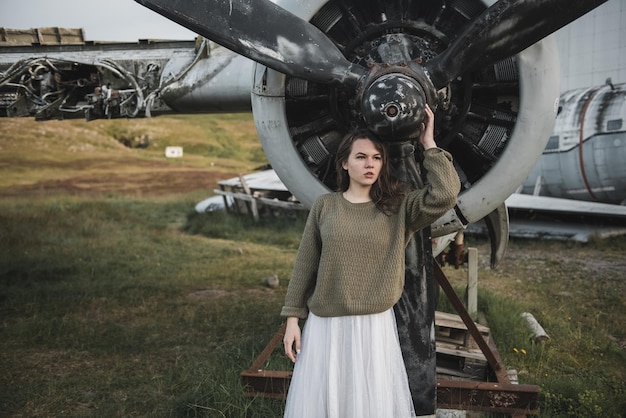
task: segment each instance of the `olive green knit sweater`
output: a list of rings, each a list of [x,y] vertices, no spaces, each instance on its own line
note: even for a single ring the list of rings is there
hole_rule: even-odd
[[[428,184],[426,188],[411,192],[404,199],[397,214],[389,216],[379,211],[372,202],[352,203],[346,200],[341,193],[329,193],[318,198],[311,209],[302,237],[281,315],[306,318],[309,310],[318,316],[324,317],[380,313],[390,308],[400,299],[404,283],[405,248],[414,232],[432,223],[455,205],[460,185],[450,154],[438,147],[425,151],[424,167],[427,171]]]

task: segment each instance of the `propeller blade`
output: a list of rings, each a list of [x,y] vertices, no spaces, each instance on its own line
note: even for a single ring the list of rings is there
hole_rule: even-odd
[[[444,52],[426,63],[425,68],[436,88],[441,88],[461,74],[496,63],[508,57],[515,55],[608,0],[499,0],[480,15],[462,32]]]
[[[328,37],[313,25],[267,0],[135,0],[140,4],[237,53],[282,73],[313,82],[357,85],[358,80],[367,72],[363,67],[350,63]]]

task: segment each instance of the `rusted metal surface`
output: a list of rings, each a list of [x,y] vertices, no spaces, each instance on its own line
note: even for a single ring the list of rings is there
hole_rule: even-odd
[[[436,391],[437,395],[437,407],[443,409],[466,410],[509,414],[514,416],[527,415],[535,415],[538,411],[538,387],[533,385],[523,385],[507,383],[465,381],[445,379],[437,379]],[[247,370],[241,374],[247,396],[262,396],[274,398],[283,398],[287,393],[292,373],[287,371]]]
[[[279,371],[263,370],[262,367],[282,340],[286,329],[286,323],[283,323],[265,348],[259,355],[248,369],[241,373],[242,381],[246,395],[254,396],[259,395],[278,398],[285,396],[287,392],[292,373],[291,371]]]
[[[533,385],[523,385],[507,383],[489,382],[478,382],[446,380],[437,382],[437,403],[439,408],[488,412],[495,413],[503,413],[517,416],[538,414],[538,387]]]
[[[54,45],[81,44],[85,43],[85,34],[82,28],[47,27],[26,29],[15,29],[0,27],[0,46],[23,45]]]
[[[260,396],[275,398],[281,398],[286,396],[291,378],[292,372],[284,371],[277,371],[259,370],[255,371],[247,370],[241,373],[242,382],[247,396]]]
[[[534,385],[524,385],[507,383],[466,381],[445,379],[437,379],[437,408],[453,409],[515,414],[536,414],[538,410],[538,387]],[[246,395],[255,396],[260,395],[268,397],[279,398],[286,396],[292,374],[290,371],[275,371],[250,368],[240,374],[246,391]]]
[[[538,399],[539,391],[538,386],[511,383],[493,339],[486,340],[467,312],[439,265],[435,261],[434,266],[435,276],[466,326],[471,335],[482,351],[497,382],[490,382],[446,379],[438,378],[436,384],[437,408],[510,414],[513,418],[537,414],[539,409]],[[240,373],[246,396],[261,396],[275,398],[283,398],[287,393],[292,372],[288,371],[266,370],[262,368],[272,354],[279,346],[284,335],[286,324],[283,324],[249,368]]]

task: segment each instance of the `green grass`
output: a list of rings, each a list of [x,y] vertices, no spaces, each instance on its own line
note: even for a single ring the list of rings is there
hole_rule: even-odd
[[[262,279],[274,273],[285,279],[290,270],[295,249],[259,244],[245,238],[234,240],[194,236],[181,232],[192,202],[159,203],[123,199],[90,200],[62,198],[31,204],[2,204],[0,210],[1,250],[3,257],[0,273],[0,295],[2,318],[0,357],[2,363],[0,416],[49,416],[219,416],[212,412],[219,411],[226,416],[272,416],[282,407],[279,401],[245,399],[238,376],[252,361],[280,325],[279,311],[284,293],[264,288]]]
[[[153,149],[163,150],[167,146],[183,146],[186,152],[204,157],[231,159],[255,162],[261,164],[266,162],[266,158],[262,150],[258,145],[258,139],[251,115],[247,113],[237,114],[190,115],[170,115],[160,118],[167,119],[167,129],[163,129],[159,118],[135,120],[117,119],[119,120],[90,122],[98,125],[98,130],[120,141],[127,141],[143,136],[147,137]],[[232,130],[233,124],[237,124],[237,130]]]
[[[506,367],[517,371],[521,382],[540,386],[540,417],[621,417],[626,409],[626,304],[623,255],[626,248],[626,236],[587,244],[537,241],[513,241],[504,265],[495,271],[484,268],[479,268],[479,311],[484,313]],[[531,333],[521,318],[523,312],[531,312],[550,336],[549,341],[537,343],[530,340]],[[466,270],[447,267],[445,271],[457,287],[457,293],[462,296]],[[488,263],[488,246],[480,239],[472,239],[483,256],[482,267]],[[440,309],[450,310],[450,304],[444,299],[440,301]]]
[[[302,219],[276,222],[269,219],[255,225],[249,218],[221,213],[196,214],[191,200],[156,201],[119,197],[96,199],[62,197],[0,204],[0,246],[3,257],[0,272],[0,305],[3,318],[0,343],[2,416],[141,416],[280,417],[283,401],[244,397],[238,374],[249,366],[280,325],[279,311],[303,224]],[[623,379],[624,352],[606,338],[607,327],[597,319],[573,321],[563,306],[553,315],[547,305],[537,317],[552,337],[547,344],[533,344],[519,314],[534,307],[486,289],[480,291],[479,307],[487,319],[508,368],[518,369],[521,382],[541,385],[543,416],[618,417],[624,409],[626,390]],[[284,283],[277,291],[263,287],[263,278],[276,273]],[[283,368],[279,361],[271,367]]]
[[[306,220],[305,214],[301,213],[297,218],[278,221],[273,218],[260,218],[257,223],[250,216],[234,214],[225,212],[213,212],[206,214],[199,214],[195,212],[188,215],[188,220],[183,230],[189,233],[231,240],[246,240],[261,244],[274,245],[290,249],[297,249],[300,241],[300,236]]]
[[[86,192],[104,179],[113,178],[121,189],[125,179],[113,177],[125,175],[129,182],[137,179],[153,181],[161,175],[178,170],[201,170],[222,173],[221,179],[241,173],[245,174],[257,167],[265,165],[267,161],[257,136],[251,114],[234,114],[230,115],[188,115],[164,116],[148,119],[121,119],[86,121],[78,119],[37,123],[25,118],[0,118],[0,130],[3,134],[0,139],[0,191],[18,186],[35,186],[49,188],[49,181],[81,180]],[[167,146],[179,146],[183,148],[184,158],[164,159],[164,153]],[[122,144],[137,138],[147,138],[148,148],[129,148]]]

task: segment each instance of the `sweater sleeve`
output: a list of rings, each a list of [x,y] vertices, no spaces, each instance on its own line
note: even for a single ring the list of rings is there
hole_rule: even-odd
[[[315,287],[322,245],[319,227],[319,217],[321,210],[321,199],[318,198],[311,209],[309,213],[295,261],[292,275],[288,287],[285,299],[285,303],[281,311],[281,316],[288,317],[294,316],[304,319],[308,316],[307,300],[311,295]]]
[[[460,181],[457,173],[452,163],[452,156],[445,150],[438,148],[433,148],[424,151],[424,167],[427,172],[427,183],[425,188],[413,191],[408,194],[406,201],[407,226],[411,233],[429,225],[443,215],[456,204],[458,194],[460,190]]]

